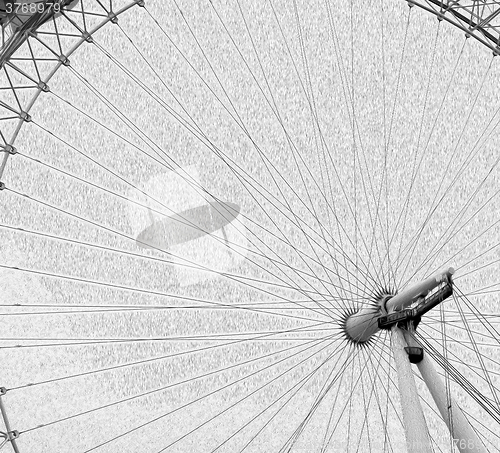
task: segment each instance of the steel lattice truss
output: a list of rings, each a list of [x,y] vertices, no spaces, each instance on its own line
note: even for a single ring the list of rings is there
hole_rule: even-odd
[[[449,22],[461,29],[467,34],[477,39],[493,51],[495,55],[500,55],[500,1],[496,0],[491,0],[487,1],[483,0],[447,0],[443,1],[439,0],[409,0],[409,4],[418,6],[434,14],[439,18]]]
[[[2,28],[0,55],[0,145],[5,153],[16,152],[12,145],[23,123],[31,120],[29,112],[39,95],[50,90],[50,80],[60,67],[70,65],[70,56],[83,44],[92,42],[92,35],[108,22],[116,23],[120,14],[135,5],[143,6],[142,0],[109,0],[103,1],[89,0],[85,1],[63,0],[44,1],[39,2],[42,12],[38,11],[34,14],[20,14],[7,16],[6,11],[8,2],[0,1],[0,9]]]
[[[23,123],[31,120],[29,112],[36,99],[43,93],[50,90],[49,80],[61,66],[70,64],[69,56],[81,45],[87,42],[91,43],[93,34],[108,22],[117,22],[119,14],[135,5],[144,6],[144,0],[22,0],[26,4],[34,3],[44,5],[44,12],[7,17],[6,10],[9,1],[0,0],[0,19],[2,26],[0,46],[0,91],[2,95],[0,102],[0,148],[5,152],[10,153],[14,151],[12,145]],[[463,30],[467,34],[477,39],[496,54],[500,54],[500,0],[489,1],[475,0],[408,0],[409,5],[420,7]],[[0,175],[3,170],[0,159]]]

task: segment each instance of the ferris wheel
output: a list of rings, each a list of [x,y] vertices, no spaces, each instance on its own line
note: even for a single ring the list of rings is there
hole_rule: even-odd
[[[500,452],[500,241],[500,65],[500,2],[417,0],[336,1],[49,0],[0,1],[0,298],[0,451],[29,452],[455,452]]]

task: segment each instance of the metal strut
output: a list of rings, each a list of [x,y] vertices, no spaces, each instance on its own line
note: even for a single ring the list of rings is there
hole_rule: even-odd
[[[7,432],[0,432],[1,437],[4,437],[4,441],[0,445],[0,449],[4,447],[8,442],[10,442],[15,453],[20,453],[19,449],[17,445],[16,440],[19,436],[19,432],[11,429],[5,406],[2,397],[7,393],[7,389],[4,387],[0,387],[0,410],[4,423]]]
[[[423,452],[432,451],[428,436],[427,428],[418,396],[410,366],[408,362],[416,364],[425,383],[429,390],[442,417],[449,429],[454,443],[461,453],[486,453],[486,449],[460,408],[453,399],[448,397],[445,386],[429,358],[424,353],[424,349],[415,336],[415,331],[423,315],[453,294],[453,287],[451,276],[453,272],[449,273],[441,282],[445,284],[427,298],[423,293],[412,299],[406,298],[406,302],[396,307],[411,307],[401,309],[384,316],[379,317],[377,326],[381,329],[392,329],[393,352],[397,367],[398,377],[408,448],[409,452]],[[408,357],[404,358],[403,349]]]
[[[432,448],[431,443],[425,418],[418,393],[412,368],[405,351],[406,343],[402,330],[395,324],[391,330],[391,345],[397,373],[398,385],[399,392],[408,453],[432,453]]]
[[[387,314],[378,318],[377,323],[379,329],[391,329],[391,345],[397,373],[400,398],[404,424],[407,449],[409,453],[429,453],[433,451],[427,425],[420,401],[411,364],[420,362],[423,358],[423,348],[418,344],[408,344],[405,333],[413,332],[424,314],[451,295],[453,290],[451,280],[454,270],[451,268],[446,271],[438,274],[412,286],[406,290],[387,301],[384,305]],[[437,291],[429,296],[427,295],[438,286]],[[439,287],[443,282],[444,286]]]

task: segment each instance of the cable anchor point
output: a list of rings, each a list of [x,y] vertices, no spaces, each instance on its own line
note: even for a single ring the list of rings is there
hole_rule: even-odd
[[[66,66],[70,66],[70,61],[66,55],[62,54],[61,54],[58,59],[62,64],[62,65]]]
[[[10,442],[13,449],[15,453],[19,453],[19,449],[16,442],[20,435],[19,431],[11,429],[7,413],[2,396],[3,396],[7,393],[7,389],[4,387],[0,387],[0,414],[3,420],[6,431],[0,434],[6,439],[0,445],[0,449],[8,442]]]
[[[111,10],[108,14],[108,17],[111,23],[116,24],[118,23],[118,18],[116,14],[112,11]]]
[[[21,111],[18,117],[26,122],[31,122],[32,120],[32,119],[31,115],[27,114],[29,113],[25,111]]]
[[[82,38],[87,42],[92,44],[94,41],[93,37],[92,36],[89,32],[86,31],[82,33]]]
[[[46,93],[51,91],[49,87],[45,82],[41,81],[37,84],[37,87],[42,91]]]
[[[9,145],[4,145],[0,147],[2,152],[5,152],[11,155],[13,155],[17,154],[17,147],[16,149],[13,145],[7,144]]]

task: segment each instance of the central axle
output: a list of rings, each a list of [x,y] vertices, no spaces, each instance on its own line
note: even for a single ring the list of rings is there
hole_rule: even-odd
[[[450,296],[453,292],[451,280],[455,270],[451,267],[417,283],[394,295],[384,294],[374,304],[364,307],[352,314],[346,319],[344,328],[347,336],[351,341],[358,343],[366,343],[379,329],[389,329],[396,323],[414,320],[417,325],[420,320],[421,316]],[[429,296],[429,292],[441,285],[439,289]]]

